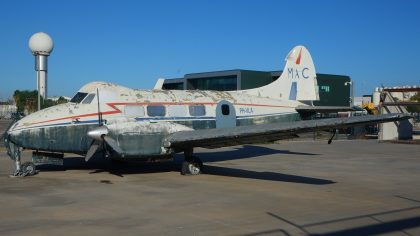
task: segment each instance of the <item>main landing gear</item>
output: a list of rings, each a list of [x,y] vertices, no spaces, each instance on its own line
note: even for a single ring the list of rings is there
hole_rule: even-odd
[[[192,148],[184,151],[184,156],[185,158],[182,164],[181,173],[183,175],[199,175],[202,171],[203,166],[203,162],[196,156],[193,156],[193,150]]]

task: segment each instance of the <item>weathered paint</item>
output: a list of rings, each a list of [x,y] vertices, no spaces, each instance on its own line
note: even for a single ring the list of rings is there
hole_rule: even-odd
[[[41,127],[29,129],[21,129],[11,133],[11,141],[17,145],[28,149],[49,151],[56,152],[85,153],[88,149],[92,140],[86,136],[88,131],[98,126],[96,125],[79,125],[75,126],[63,126]]]
[[[235,92],[209,91],[178,91],[156,90],[141,90],[131,89],[109,83],[99,82],[93,82],[82,87],[78,92],[97,94],[99,90],[100,100],[100,111],[112,138],[117,141],[124,151],[124,156],[167,154],[169,150],[163,147],[164,138],[169,134],[179,131],[181,126],[185,129],[211,129],[216,127],[217,104],[222,101],[232,104],[236,118],[236,125],[240,126],[285,121],[298,116],[295,107],[303,104],[296,101],[284,101],[261,97]],[[48,108],[30,115],[19,121],[8,131],[13,142],[19,146],[29,149],[57,152],[86,153],[93,141],[86,133],[98,126],[98,118],[97,95],[94,99],[90,104],[76,103],[67,103]],[[179,105],[187,107],[191,105],[205,105],[206,114],[202,117],[193,117],[187,113],[180,117],[165,116],[161,117],[149,117],[146,112],[143,116],[129,117],[125,113],[125,106],[141,106],[145,111],[148,105],[161,105],[167,107],[174,105]]]
[[[63,165],[64,163],[63,158],[64,160],[64,155],[61,153],[53,153],[47,152],[49,153],[39,152],[33,152],[32,157],[32,162],[36,165],[50,164],[51,165]]]
[[[123,150],[125,156],[139,156],[144,155],[167,154],[168,150],[163,148],[164,137],[170,134],[180,131],[215,128],[215,119],[207,120],[195,120],[179,121],[175,120],[169,121],[138,121],[123,117],[121,118],[108,119],[107,126],[110,131],[109,135],[116,140]],[[46,127],[40,127],[29,129],[21,129],[14,132],[13,138],[13,142],[20,146],[28,149],[49,151],[54,152],[63,152],[83,154],[87,152],[93,140],[86,135],[89,131],[98,127],[96,119],[90,124],[66,125]],[[263,124],[288,121],[298,119],[298,113],[291,114],[255,117],[245,117],[241,119],[237,119],[237,126],[244,126],[258,124]]]

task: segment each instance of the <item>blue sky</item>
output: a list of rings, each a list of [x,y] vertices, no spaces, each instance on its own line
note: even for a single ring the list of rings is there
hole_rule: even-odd
[[[305,45],[311,53],[318,73],[350,75],[356,84],[356,95],[371,93],[375,86],[420,85],[420,1],[411,0],[377,1],[366,0],[358,1],[278,1],[274,0],[236,1],[199,0],[193,1],[59,1],[1,0],[0,5],[0,49],[2,53],[0,60],[0,100],[10,97],[15,89],[36,89],[34,59],[28,48],[28,40],[33,33],[44,31],[54,39],[55,46],[49,61],[49,95],[63,95],[70,96],[84,84],[93,81],[108,81],[135,88],[152,88],[157,78],[176,78],[188,73],[232,69],[271,70],[283,70],[285,56],[293,46],[300,44]]]

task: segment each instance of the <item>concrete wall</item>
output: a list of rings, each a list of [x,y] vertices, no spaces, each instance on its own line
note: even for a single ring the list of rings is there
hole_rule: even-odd
[[[413,120],[412,119],[408,120],[393,122],[383,123],[379,125],[380,131],[378,135],[379,140],[403,140],[412,139],[413,127]],[[381,114],[398,113],[408,113],[404,106],[381,106],[380,110]],[[389,93],[385,92],[384,97],[384,103],[389,102],[395,102],[395,100]]]
[[[17,112],[17,106],[13,105],[0,105],[0,118],[6,119],[10,119],[11,118],[11,114]]]

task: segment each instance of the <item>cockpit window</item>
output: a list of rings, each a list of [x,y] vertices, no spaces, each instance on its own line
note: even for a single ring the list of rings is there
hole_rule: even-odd
[[[82,104],[90,104],[94,98],[95,96],[95,94],[89,94],[82,102]]]
[[[79,92],[69,101],[72,103],[79,103],[86,97],[88,93],[85,93]]]

